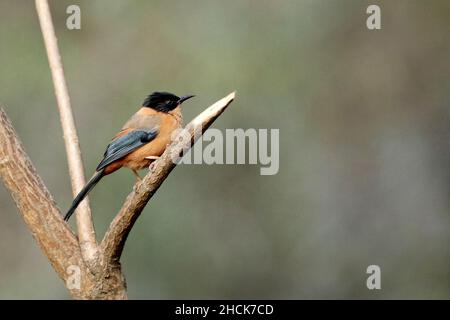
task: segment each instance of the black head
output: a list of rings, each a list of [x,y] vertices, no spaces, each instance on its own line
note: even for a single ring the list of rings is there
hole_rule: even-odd
[[[144,100],[143,105],[144,107],[148,107],[158,111],[164,112],[168,112],[174,109],[182,103],[191,98],[195,95],[190,95],[179,97],[171,93],[165,92],[153,92]]]

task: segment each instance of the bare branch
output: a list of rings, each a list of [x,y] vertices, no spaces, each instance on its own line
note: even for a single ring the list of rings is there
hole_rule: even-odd
[[[72,265],[83,267],[83,261],[76,237],[62,218],[54,200],[36,171],[25,151],[3,109],[0,106],[0,177],[12,196],[22,217],[43,251],[60,277],[65,280],[68,267]]]
[[[61,124],[63,129],[66,150],[73,194],[75,197],[85,184],[84,172],[78,138],[66,83],[63,69],[49,7],[47,0],[36,0],[35,2],[47,53],[60,115]],[[90,264],[97,260],[98,254],[98,246],[96,242],[94,228],[88,198],[80,204],[77,213],[77,222],[79,241],[84,259]]]
[[[153,163],[149,173],[145,176],[143,180],[135,185],[133,192],[130,193],[120,211],[111,224],[102,242],[101,247],[104,254],[105,263],[115,262],[119,261],[127,237],[137,219],[147,203],[176,165],[172,160],[172,155],[179,154],[184,150],[188,150],[202,134],[195,133],[203,133],[227,107],[233,100],[235,96],[235,91],[224,98],[218,101],[200,114],[189,123],[186,127],[192,139],[179,144],[180,139],[175,138],[173,143],[167,147],[163,155]]]
[[[33,166],[13,128],[11,123],[3,109],[0,106],[0,178],[11,194],[21,215],[29,229],[60,278],[65,282],[67,288],[72,296],[77,299],[127,299],[125,280],[119,263],[101,265],[97,263],[93,268],[88,267],[82,255],[78,241],[68,224],[64,222],[54,200]],[[72,279],[80,284],[72,283]]]

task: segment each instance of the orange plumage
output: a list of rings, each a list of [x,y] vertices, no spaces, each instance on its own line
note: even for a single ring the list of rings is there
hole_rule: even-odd
[[[145,99],[142,106],[125,124],[119,132],[114,137],[108,146],[104,154],[104,158],[100,162],[94,175],[80,192],[74,200],[64,219],[67,221],[80,203],[100,180],[106,175],[110,174],[123,167],[131,169],[139,179],[137,171],[149,166],[154,159],[162,155],[171,140],[174,130],[181,128],[182,124],[181,104],[185,101],[193,97],[193,95],[179,97],[173,94],[166,92],[154,92]]]

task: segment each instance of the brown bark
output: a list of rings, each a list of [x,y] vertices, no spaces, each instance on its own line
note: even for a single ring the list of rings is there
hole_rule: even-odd
[[[83,299],[113,299],[126,297],[125,283],[120,270],[120,264],[106,264],[102,266],[98,263],[94,272],[90,271],[82,257],[78,240],[68,225],[64,222],[53,198],[35,169],[16,134],[4,110],[0,107],[0,177],[4,184],[11,194],[21,215],[35,239],[61,279],[67,283],[70,278],[70,267],[77,267],[80,271],[80,289],[67,287],[74,298]]]
[[[208,108],[194,119],[186,126],[190,139],[185,140],[181,143],[175,139],[173,143],[167,147],[163,155],[153,163],[151,169],[141,182],[137,183],[107,231],[95,259],[86,260],[82,253],[79,240],[63,220],[60,212],[55,202],[32,164],[14,130],[5,112],[0,107],[0,177],[12,196],[18,209],[29,229],[61,279],[65,281],[71,295],[77,299],[127,299],[125,278],[121,270],[120,257],[127,237],[137,219],[147,203],[176,165],[172,160],[172,155],[188,150],[201,135],[234,99],[235,93],[232,93]],[[73,265],[79,268],[81,281],[79,289],[69,287],[68,282],[71,278],[70,269]]]

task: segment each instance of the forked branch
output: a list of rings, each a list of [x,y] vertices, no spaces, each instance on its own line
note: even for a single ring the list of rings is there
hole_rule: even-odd
[[[160,158],[153,163],[150,171],[142,181],[136,184],[134,190],[127,198],[122,208],[112,222],[100,246],[96,243],[90,208],[86,200],[81,204],[77,214],[78,239],[67,224],[63,220],[54,200],[37,173],[2,108],[0,106],[0,177],[11,194],[21,215],[36,240],[60,277],[64,280],[72,296],[79,299],[127,299],[126,285],[119,261],[128,234],[147,203],[176,165],[172,157],[186,152],[233,100],[235,96],[233,92],[205,110],[188,124],[183,134],[183,140],[175,139]],[[63,130],[73,194],[76,195],[85,183],[84,173],[76,130],[54,29],[47,0],[35,0],[53,79]],[[70,270],[77,270],[74,275],[79,275],[78,286],[68,285]]]

